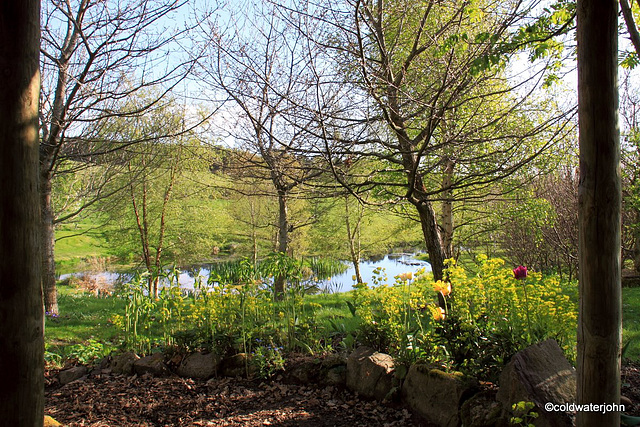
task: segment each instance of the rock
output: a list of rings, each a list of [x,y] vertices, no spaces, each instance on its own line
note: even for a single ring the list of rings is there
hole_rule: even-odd
[[[548,412],[543,408],[547,402],[558,404],[577,402],[576,389],[576,373],[574,369],[564,356],[561,349],[555,340],[550,339],[527,348],[515,354],[500,375],[499,383],[500,387],[497,397],[508,417],[512,416],[511,411],[512,405],[519,402],[533,402],[536,406],[531,410],[538,413],[537,426],[572,426],[574,422],[574,414],[563,412]]]
[[[219,371],[222,376],[235,377],[248,375],[248,377],[253,377],[256,372],[256,368],[251,362],[251,356],[244,353],[238,353],[238,354],[225,358],[221,362],[219,366]]]
[[[394,366],[393,358],[389,355],[377,352],[370,348],[361,346],[350,355],[347,360],[346,385],[351,390],[358,393],[363,396],[383,400],[389,395],[393,388]]]
[[[61,385],[64,385],[81,378],[88,374],[88,368],[84,366],[76,366],[59,372],[59,380]]]
[[[289,383],[305,385],[312,383],[318,383],[321,375],[321,361],[316,358],[308,358],[301,360],[297,360],[292,364],[287,364],[285,370],[282,374],[284,383]]]
[[[505,427],[509,426],[509,420],[503,417],[502,405],[496,401],[496,391],[483,391],[475,395],[464,402],[461,407],[460,414],[462,425],[466,427]]]
[[[328,355],[322,360],[321,364],[323,368],[331,369],[331,368],[339,366],[346,366],[347,360],[344,356],[336,353],[333,353]]]
[[[623,269],[621,276],[621,283],[622,287],[640,287],[640,272],[635,270],[627,269]]]
[[[109,369],[112,363],[112,357],[110,356],[105,356],[105,357],[101,359],[99,363],[97,364],[97,368],[102,369]]]
[[[347,369],[346,365],[340,365],[329,368],[321,379],[320,383],[323,385],[342,386],[343,388],[346,384],[347,373]]]
[[[447,373],[423,364],[414,364],[409,369],[402,387],[402,397],[409,407],[429,422],[441,427],[456,427],[461,424],[459,409],[464,400],[474,392],[477,385],[475,380],[464,377],[462,373]]]
[[[168,368],[164,362],[164,357],[162,353],[154,353],[154,354],[141,358],[137,360],[133,363],[133,368],[135,373],[139,375],[149,374],[158,377],[169,376],[170,372]]]
[[[44,417],[44,427],[60,427],[64,425],[60,423],[50,416],[46,415]]]
[[[324,385],[338,386],[342,387],[346,386],[347,368],[347,359],[339,354],[329,354],[322,362],[321,366],[320,383]]]
[[[131,352],[126,352],[119,355],[114,356],[111,362],[111,369],[113,373],[118,374],[132,375],[134,371],[133,368],[134,362],[140,359],[135,353]]]
[[[212,353],[207,353],[197,352],[189,355],[184,358],[177,369],[176,372],[179,376],[184,377],[202,379],[209,379],[215,375],[220,363],[220,357]]]

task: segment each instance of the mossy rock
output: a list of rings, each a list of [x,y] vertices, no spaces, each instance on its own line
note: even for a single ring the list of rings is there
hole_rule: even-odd
[[[44,427],[59,427],[64,425],[60,423],[50,416],[46,415],[44,417]]]

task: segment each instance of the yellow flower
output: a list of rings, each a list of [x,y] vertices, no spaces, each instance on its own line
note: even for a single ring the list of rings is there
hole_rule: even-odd
[[[435,321],[440,321],[445,319],[445,311],[444,309],[440,307],[436,307],[436,308],[432,310],[433,314],[433,317]]]
[[[441,292],[444,296],[448,296],[452,291],[451,284],[447,282],[439,281],[438,281],[434,283],[433,287],[436,292]]]
[[[404,272],[406,273],[402,273],[397,276],[396,276],[399,280],[404,281],[412,280],[413,276],[413,273],[411,272]]]

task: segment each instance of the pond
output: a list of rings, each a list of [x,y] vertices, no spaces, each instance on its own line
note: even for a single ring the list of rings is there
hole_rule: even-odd
[[[419,254],[407,253],[397,253],[386,255],[379,259],[363,261],[359,264],[363,281],[371,285],[373,284],[373,271],[377,268],[383,268],[389,284],[394,283],[394,276],[407,272],[415,273],[423,267],[430,272],[430,264],[415,257]],[[132,272],[117,273],[119,272],[102,271],[104,272],[79,272],[60,275],[58,279],[63,280],[72,276],[83,276],[105,285],[113,285],[119,283],[125,283],[133,277]],[[352,264],[348,263],[348,267],[345,272],[320,282],[320,289],[333,293],[350,291],[354,282],[355,269]],[[179,282],[182,288],[193,289],[195,279],[199,274],[206,283],[210,271],[208,265],[204,265],[183,270],[179,276]]]

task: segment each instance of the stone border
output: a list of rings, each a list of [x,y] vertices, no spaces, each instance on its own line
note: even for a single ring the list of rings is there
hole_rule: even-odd
[[[346,358],[339,354],[332,354],[323,358],[304,357],[288,359],[284,370],[275,375],[275,380],[287,383],[345,387],[363,397],[383,402],[395,402],[407,407],[433,425],[445,427],[456,427],[462,425],[469,427],[509,426],[509,419],[513,416],[511,405],[520,401],[529,401],[537,405],[533,409],[539,416],[535,422],[535,426],[572,426],[573,414],[549,414],[539,407],[546,401],[561,403],[575,401],[575,371],[565,359],[559,346],[554,340],[548,340],[518,352],[506,366],[500,378],[501,390],[481,390],[477,380],[456,372],[449,373],[425,364],[415,364],[409,367],[397,366],[391,356],[363,346],[359,347]],[[185,355],[176,354],[171,357],[156,353],[141,358],[133,352],[126,352],[105,358],[95,367],[76,366],[59,372],[58,378],[61,385],[96,375],[149,375],[163,377],[176,375],[182,377],[206,380],[217,376],[255,378],[256,371],[249,355],[242,353],[224,358],[209,352],[196,352]]]

